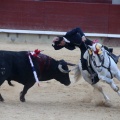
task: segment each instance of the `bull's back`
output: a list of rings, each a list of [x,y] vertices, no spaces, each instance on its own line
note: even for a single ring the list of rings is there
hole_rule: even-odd
[[[10,79],[14,80],[23,84],[27,81],[25,80],[30,78],[28,77],[31,77],[31,70],[30,66],[31,68],[30,63],[28,57],[28,52],[26,51],[17,51],[19,52],[15,51],[0,51],[0,68],[3,67],[5,68],[5,75],[3,76],[0,76],[0,78],[3,78],[4,77],[4,79]]]

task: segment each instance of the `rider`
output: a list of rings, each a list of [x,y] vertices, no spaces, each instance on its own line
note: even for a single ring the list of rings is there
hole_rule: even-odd
[[[83,58],[83,56],[85,52],[87,49],[87,45],[92,45],[93,43],[94,42],[90,40],[85,37],[85,35],[81,29],[82,28],[76,27],[78,28],[75,28],[67,32],[64,36],[60,37],[59,36],[54,38],[53,41],[52,47],[53,46],[55,50],[58,50],[64,47],[67,49],[72,50],[76,49],[74,48],[76,47],[80,48],[81,52],[81,60],[82,68],[83,72],[87,70],[90,74],[92,77],[92,74],[90,70],[88,69],[87,60]],[[113,50],[112,48],[110,49],[109,50],[106,46],[104,47],[112,52]],[[93,77],[92,78],[93,80]]]

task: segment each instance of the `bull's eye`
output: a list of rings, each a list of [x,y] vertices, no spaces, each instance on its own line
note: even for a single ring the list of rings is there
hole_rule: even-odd
[[[5,68],[0,68],[0,72],[2,76],[3,75],[5,74]]]

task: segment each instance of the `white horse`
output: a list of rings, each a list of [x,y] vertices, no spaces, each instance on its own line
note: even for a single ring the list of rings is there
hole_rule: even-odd
[[[89,46],[89,49],[85,52],[84,57],[87,61],[89,66],[90,65],[91,66],[93,70],[97,73],[99,80],[101,80],[109,84],[114,91],[118,93],[119,96],[120,94],[119,87],[114,83],[113,78],[114,77],[118,79],[120,82],[120,72],[116,64],[112,58],[108,55],[108,51],[106,51],[102,45],[98,43],[96,43],[91,46]],[[98,84],[99,82],[95,84],[92,84],[91,76],[90,75],[88,71],[86,70],[83,71],[81,65],[81,60],[79,63],[74,70],[75,70],[75,76],[74,74],[75,81],[78,81],[81,76],[82,73],[82,75],[85,80],[86,81],[90,84],[95,88],[99,90],[98,91],[102,93],[104,97],[106,102],[109,102],[110,99],[109,98],[104,92],[101,86]]]

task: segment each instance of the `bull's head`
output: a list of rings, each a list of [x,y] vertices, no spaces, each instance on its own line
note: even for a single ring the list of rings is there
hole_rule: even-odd
[[[58,66],[58,71],[56,75],[56,80],[57,80],[63,84],[66,85],[70,85],[71,82],[69,76],[69,72],[72,70],[69,70],[67,65],[69,65],[73,66],[75,64],[68,63],[63,60],[60,60]]]

